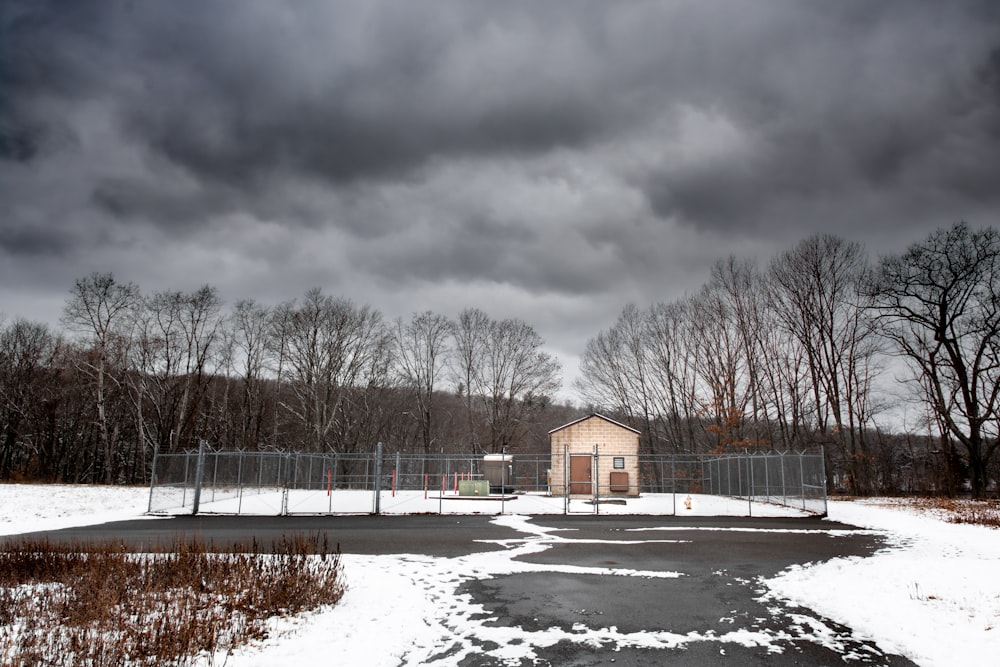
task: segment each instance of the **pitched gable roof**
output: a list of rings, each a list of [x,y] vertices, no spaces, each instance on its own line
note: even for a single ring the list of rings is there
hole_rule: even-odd
[[[548,433],[549,435],[584,421],[594,418],[598,418],[622,428],[633,432],[637,434],[641,435],[640,431],[619,422],[597,413],[593,413],[589,415],[578,419],[551,430]]]

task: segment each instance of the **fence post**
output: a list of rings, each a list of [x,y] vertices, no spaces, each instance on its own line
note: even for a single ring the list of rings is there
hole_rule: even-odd
[[[800,451],[798,454],[800,478],[799,479],[800,494],[802,499],[802,505],[804,511],[806,509],[807,505],[805,482],[806,479],[804,473],[804,452]]]
[[[753,483],[753,457],[745,450],[748,457],[748,516],[752,516]]]
[[[570,501],[569,494],[569,471],[568,448],[568,444],[564,444],[563,449],[563,487],[564,509],[564,514],[569,515],[569,505]]]
[[[156,482],[156,471],[159,455],[158,448],[154,452],[154,456],[152,465],[150,490],[149,499],[147,510],[147,514],[152,512],[153,498],[153,492]]]
[[[292,483],[292,473],[291,469],[292,461],[292,455],[289,451],[285,456],[286,466],[282,491],[282,499],[281,516],[288,516],[288,506],[289,488]]]
[[[727,456],[726,460],[727,464],[727,471],[726,475],[727,483],[727,495],[732,496],[732,486],[731,469],[730,460]],[[739,476],[739,470],[738,473]]]
[[[599,446],[595,442],[593,457],[593,472],[592,476],[593,494],[594,513],[599,515],[599,497],[600,487],[599,464]]]
[[[192,515],[197,515],[199,510],[201,490],[203,479],[204,469],[205,443],[205,439],[200,439],[196,468],[193,500],[192,511]]]
[[[506,455],[506,447],[501,447],[501,473],[500,477],[501,495],[501,515],[503,515],[505,511],[505,501],[506,491],[505,493],[506,482],[505,475],[507,466]]]
[[[785,458],[787,451],[779,455],[781,475],[782,499],[782,506],[788,506],[787,497],[787,492],[785,472]]]
[[[219,453],[216,452],[213,457],[214,462],[213,467],[213,476],[211,494],[211,503],[215,502],[216,489],[218,485],[218,475]]]
[[[374,477],[374,513],[377,517],[380,513],[381,473],[382,469],[382,442],[377,442]]]
[[[762,458],[764,462],[764,484],[765,490],[764,494],[766,503],[771,503],[771,491],[769,471],[770,457],[767,453],[764,453]]]
[[[671,458],[671,481],[672,503],[672,514],[676,517],[676,486],[677,482],[676,469],[676,455]]]
[[[244,456],[244,452],[239,449],[238,456],[238,463],[237,486],[238,497],[237,516],[241,515],[243,491],[243,483],[242,472]]]
[[[393,491],[395,492],[397,488],[401,491],[403,490],[403,480],[402,482],[403,474],[401,468],[401,456],[399,451],[397,450],[395,460],[396,480]]]
[[[819,470],[820,468],[819,482],[822,486],[823,509],[822,516],[827,516],[828,512],[828,498],[826,486],[825,465],[825,447],[821,445],[819,456]]]

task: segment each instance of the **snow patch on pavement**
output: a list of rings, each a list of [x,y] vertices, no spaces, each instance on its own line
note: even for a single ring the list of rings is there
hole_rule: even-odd
[[[777,614],[792,615],[790,630],[739,629],[729,633],[620,632],[616,627],[593,628],[581,623],[567,628],[550,627],[534,631],[495,625],[489,612],[460,589],[463,583],[511,574],[545,572],[632,577],[677,577],[682,573],[532,564],[514,559],[573,541],[573,531],[540,526],[524,515],[499,515],[493,522],[520,532],[520,538],[498,542],[504,549],[450,559],[418,555],[368,556],[344,555],[343,562],[348,591],[338,605],[288,619],[275,619],[270,638],[226,656],[215,656],[215,663],[239,666],[331,661],[347,664],[386,665],[459,662],[466,655],[485,655],[502,662],[530,661],[539,649],[564,641],[596,647],[675,648],[699,642],[716,642],[722,655],[727,644],[763,647],[776,654],[790,641],[810,641],[840,651],[846,659],[871,659],[856,639],[868,638],[884,651],[903,654],[922,666],[990,664],[1000,650],[1000,531],[978,526],[948,524],[933,514],[881,501],[829,501],[829,519],[885,535],[888,546],[870,557],[839,558],[827,562],[795,566],[774,577],[746,583],[760,589],[761,599]],[[0,484],[0,536],[142,517],[148,502],[148,488]],[[698,516],[730,513],[737,503],[705,497],[694,499]],[[787,610],[787,604],[802,606],[852,630],[853,638],[816,617]],[[674,499],[646,497],[640,506],[658,511]],[[832,527],[826,532],[834,538],[845,531]],[[754,532],[774,530],[736,528]],[[637,514],[638,503],[628,509]]]

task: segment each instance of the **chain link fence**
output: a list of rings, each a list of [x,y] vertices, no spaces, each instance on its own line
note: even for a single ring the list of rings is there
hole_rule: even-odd
[[[200,450],[155,456],[148,511],[162,514],[207,513],[246,515],[428,513],[624,513],[675,514],[692,497],[725,499],[727,513],[753,514],[761,504],[782,506],[817,515],[827,514],[824,462],[822,451],[750,453],[702,456],[574,454],[555,458],[549,453],[520,453],[504,455],[410,454],[386,452],[380,443],[374,452],[362,454],[214,451],[203,445]],[[553,474],[553,460],[564,469]]]

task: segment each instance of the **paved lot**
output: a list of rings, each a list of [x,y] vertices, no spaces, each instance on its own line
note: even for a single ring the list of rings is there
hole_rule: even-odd
[[[263,546],[290,533],[322,534],[348,554],[423,554],[441,558],[445,570],[449,560],[475,553],[506,550],[526,545],[537,546],[515,560],[543,565],[535,571],[476,578],[459,583],[456,593],[468,593],[481,607],[484,624],[522,629],[528,635],[555,627],[567,632],[601,637],[598,641],[567,640],[534,649],[539,664],[566,665],[718,665],[827,665],[842,664],[911,665],[905,658],[887,654],[843,626],[770,597],[761,581],[791,565],[826,560],[841,556],[866,556],[883,545],[879,535],[819,519],[700,518],[635,516],[599,517],[534,517],[524,525],[496,525],[489,516],[227,517],[222,516],[140,520],[36,534],[54,540],[118,540],[139,549],[185,536],[200,536],[222,547],[255,539]],[[490,665],[498,662],[482,654],[460,660],[461,665]],[[613,576],[616,571],[674,573],[678,576]],[[448,647],[442,647],[441,664],[448,664]],[[482,643],[483,654],[493,647]]]

